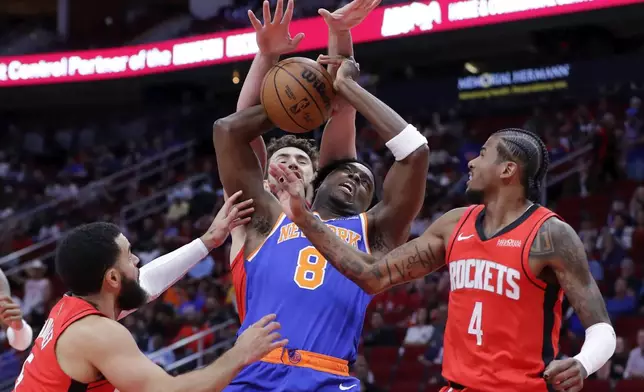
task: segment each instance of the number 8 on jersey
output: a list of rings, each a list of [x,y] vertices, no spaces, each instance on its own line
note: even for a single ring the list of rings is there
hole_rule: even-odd
[[[314,290],[320,287],[323,283],[327,265],[327,261],[314,246],[308,246],[299,251],[294,278],[295,283],[301,288],[310,290]]]

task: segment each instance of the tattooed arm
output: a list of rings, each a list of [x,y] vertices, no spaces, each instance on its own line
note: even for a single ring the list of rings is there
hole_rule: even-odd
[[[396,285],[411,281],[424,276],[440,268],[445,262],[445,248],[452,231],[465,209],[461,208],[450,211],[438,219],[419,237],[393,250],[381,258],[360,251],[349,245],[338,237],[320,220],[315,216],[309,213],[302,216],[296,223],[311,242],[327,259],[335,268],[354,282],[369,294],[375,294],[388,289]]]
[[[562,288],[584,327],[586,328],[585,340],[580,353],[572,358],[552,361],[544,371],[544,377],[549,384],[555,385],[558,390],[579,391],[583,388],[583,380],[588,376],[602,367],[613,355],[616,343],[616,338],[607,313],[604,300],[595,281],[590,272],[584,246],[577,234],[569,225],[556,218],[551,218],[543,224],[531,247],[530,256],[531,267],[540,272],[539,276],[549,283],[553,283],[548,275],[551,269],[557,282]]]
[[[566,223],[556,218],[551,218],[543,224],[531,247],[530,258],[541,263],[541,267],[550,267],[554,273],[559,284],[564,291],[566,296],[575,310],[581,322],[585,328],[600,322],[611,323],[607,313],[604,300],[595,281],[590,272],[584,246],[574,229]]]

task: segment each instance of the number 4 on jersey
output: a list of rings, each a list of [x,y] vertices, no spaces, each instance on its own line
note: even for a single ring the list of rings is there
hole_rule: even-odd
[[[482,302],[476,302],[473,311],[469,325],[468,330],[468,334],[475,335],[476,337],[477,345],[480,346],[482,345],[482,340],[483,332],[481,328],[482,320]]]

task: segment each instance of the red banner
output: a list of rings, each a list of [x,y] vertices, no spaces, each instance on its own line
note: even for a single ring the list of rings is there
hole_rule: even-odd
[[[131,46],[98,50],[52,53],[12,57],[0,57],[0,86],[6,86],[85,81],[138,76],[250,59],[257,51],[253,29],[238,29],[225,32],[135,46]],[[373,11],[365,21],[352,31],[355,44],[393,38],[466,28],[513,21],[578,12],[644,2],[644,0],[436,0],[409,3],[396,6],[381,7]],[[297,51],[323,50],[327,44],[326,26],[320,17],[292,21],[291,34],[302,32],[306,34]]]

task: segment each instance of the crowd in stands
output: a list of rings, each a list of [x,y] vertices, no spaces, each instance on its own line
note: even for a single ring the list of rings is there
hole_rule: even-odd
[[[430,141],[431,158],[425,207],[412,226],[412,236],[420,235],[440,214],[465,203],[462,194],[468,161],[476,156],[490,132],[502,126],[520,126],[538,133],[546,142],[553,162],[588,147],[588,153],[570,163],[580,171],[552,191],[556,199],[547,202],[578,229],[587,251],[593,276],[600,284],[620,336],[616,356],[594,377],[606,380],[644,377],[644,328],[643,321],[632,316],[644,313],[644,282],[641,275],[644,258],[644,186],[635,187],[644,177],[644,139],[641,100],[635,96],[628,101],[606,100],[562,108],[537,107],[529,114],[495,119],[462,117],[455,109],[447,113],[405,113]],[[10,148],[0,151],[3,220],[51,199],[67,199],[55,212],[14,231],[3,255],[50,238],[57,238],[69,228],[88,221],[105,220],[120,224],[144,264],[199,237],[210,223],[223,198],[212,148],[205,148],[188,161],[141,181],[136,181],[115,193],[103,190],[90,198],[78,198],[84,186],[165,150],[180,142],[172,131],[150,136],[144,132],[118,145],[105,145],[91,128],[50,133],[20,129]],[[442,335],[447,313],[449,277],[445,270],[374,297],[365,321],[362,353],[352,370],[364,381],[363,391],[379,391],[402,378],[420,385],[441,384]],[[237,317],[234,293],[228,267],[229,249],[227,244],[214,251],[162,297],[124,320],[143,352],[150,353],[190,335]],[[10,276],[14,294],[21,300],[26,319],[35,327],[41,326],[49,308],[63,292],[53,273],[51,259],[22,259],[23,270]],[[357,143],[360,158],[370,164],[380,182],[394,160],[369,125],[360,122]],[[573,310],[566,305],[561,355],[575,354],[584,338],[584,330]],[[143,206],[131,216],[120,214],[123,207],[163,189],[162,209],[153,210]],[[195,343],[155,359],[163,367],[200,347]],[[580,199],[586,200],[599,194],[608,205],[603,213],[584,209]],[[206,346],[234,337],[234,325],[204,339]],[[7,361],[23,354],[5,350],[0,362],[19,367],[19,361]],[[576,199],[573,209],[553,202]],[[382,347],[389,348],[390,361],[380,359]],[[622,319],[635,320],[628,329],[620,329]],[[205,175],[197,182],[181,182],[198,174]],[[419,371],[423,378],[414,378],[412,371]],[[0,373],[14,370],[0,366]]]

